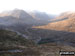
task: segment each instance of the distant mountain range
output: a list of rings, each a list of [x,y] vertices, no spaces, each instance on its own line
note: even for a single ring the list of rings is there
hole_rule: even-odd
[[[23,23],[22,24],[35,25],[39,25],[48,24],[49,23],[51,18],[54,16],[50,16],[52,17],[50,18],[48,14],[40,12],[28,13],[23,10],[17,9],[15,9],[15,10],[3,12],[4,13],[0,13],[0,24],[11,25],[11,24],[15,24],[18,23],[16,24],[21,23],[19,24]],[[33,16],[33,14],[34,14],[34,15]]]

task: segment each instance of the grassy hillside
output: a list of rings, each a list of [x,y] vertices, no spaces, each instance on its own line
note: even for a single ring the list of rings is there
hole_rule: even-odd
[[[56,30],[60,31],[58,30],[63,31],[75,32],[75,17],[70,18],[72,17],[67,18],[69,19],[62,20],[55,22],[47,24],[49,25],[39,26],[32,27],[35,28],[48,29],[52,30]]]
[[[19,35],[18,36],[16,32],[13,32],[5,30],[0,30],[0,56],[25,56],[30,55],[31,56],[31,55],[35,56],[39,55],[40,56],[40,52],[38,51],[35,44],[30,40],[28,40],[23,37]],[[15,52],[15,50],[18,50],[23,52]],[[36,49],[32,48],[35,47]],[[3,51],[4,51],[4,52],[3,53]],[[7,51],[7,52],[6,53],[6,51]],[[9,52],[8,53],[8,51],[9,51]]]
[[[32,42],[26,39],[22,36],[16,34],[18,33],[14,32],[13,32],[5,30],[0,30],[0,43],[3,43],[3,45],[8,44],[8,46],[15,45],[19,45],[28,46],[28,44],[34,44]]]

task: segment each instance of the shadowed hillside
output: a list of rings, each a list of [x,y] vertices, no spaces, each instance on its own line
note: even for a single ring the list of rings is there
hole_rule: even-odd
[[[8,51],[17,50],[23,51],[21,52],[17,53],[19,52],[16,53],[12,52],[14,53],[7,52],[2,54],[1,52],[1,55],[7,56],[10,55],[8,56],[12,55],[13,56],[14,55],[19,56],[23,55],[22,56],[26,55],[24,56],[28,55],[32,56],[31,55],[37,56],[40,55],[38,56],[43,55],[44,56],[51,55],[56,56],[54,55],[59,55],[59,51],[62,50],[71,50],[71,51],[75,50],[74,45],[75,47],[74,43],[75,39],[74,36],[75,38],[75,33],[69,32],[56,31],[52,30],[37,29],[28,29],[28,32],[32,33],[30,34],[32,35],[28,35],[33,39],[29,40],[26,39],[22,36],[17,35],[17,33],[15,32],[4,30],[0,30],[0,52],[4,50],[5,51],[6,51],[10,50]],[[41,41],[40,39],[37,45],[36,45],[30,40],[36,40],[40,35],[41,39]],[[41,45],[38,45],[39,44]]]
[[[26,56],[30,55],[31,56],[31,55],[35,56],[39,56],[38,55],[40,56],[40,53],[37,49],[38,48],[34,49],[31,48],[36,47],[36,45],[30,40],[25,39],[23,36],[19,35],[18,36],[16,32],[15,32],[4,30],[0,30],[0,55],[3,56],[14,56],[12,55],[17,56],[22,56],[20,55],[25,56]]]

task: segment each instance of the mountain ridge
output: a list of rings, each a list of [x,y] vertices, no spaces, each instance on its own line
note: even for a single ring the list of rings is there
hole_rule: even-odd
[[[58,18],[57,19],[59,19],[60,18],[60,20],[55,21],[48,24],[48,25],[44,25],[44,26],[38,26],[39,27],[35,26],[35,28],[52,29],[52,30],[62,30],[62,31],[65,31],[66,30],[66,31],[72,31],[72,32],[75,32],[75,13],[69,14],[67,16],[66,15],[64,16],[62,15],[62,16],[58,16]],[[65,16],[66,16],[66,17]],[[63,17],[63,18],[62,18]],[[63,19],[63,20],[62,19]]]

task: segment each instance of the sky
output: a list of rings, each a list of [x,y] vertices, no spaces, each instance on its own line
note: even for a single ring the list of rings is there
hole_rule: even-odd
[[[75,11],[75,0],[0,0],[0,12],[8,10],[12,10],[16,8],[21,9],[28,11],[32,11],[37,10],[42,12],[46,12],[50,14],[59,14],[63,12],[70,11]]]

